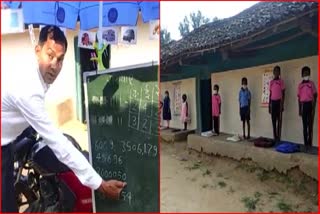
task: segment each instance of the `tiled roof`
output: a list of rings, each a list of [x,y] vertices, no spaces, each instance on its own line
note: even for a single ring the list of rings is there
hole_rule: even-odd
[[[161,46],[161,63],[162,63],[173,57],[176,57],[184,53],[204,49],[211,47],[221,46],[234,40],[237,40],[243,38],[260,31],[268,27],[314,9],[318,8],[318,3],[314,2],[260,2],[232,17],[205,24],[191,32],[183,38],[177,41],[173,41],[166,45]]]

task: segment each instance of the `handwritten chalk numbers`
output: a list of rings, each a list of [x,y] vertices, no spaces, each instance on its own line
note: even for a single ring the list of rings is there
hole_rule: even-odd
[[[100,175],[105,179],[116,179],[124,181],[128,180],[127,179],[127,174],[119,170],[118,171],[114,170],[106,170],[102,168],[98,167],[97,166],[96,170],[99,175]]]
[[[103,152],[110,151],[114,149],[114,145],[115,145],[113,140],[112,139],[108,139],[102,138],[104,139],[100,139],[96,140],[94,144],[95,150],[99,152],[99,151]]]
[[[106,149],[105,146],[105,142],[102,140],[98,140],[94,143],[95,147],[95,150],[102,151],[100,150],[105,150]]]
[[[130,114],[129,117],[129,127],[133,128],[134,129],[138,129],[138,115],[134,114]]]
[[[109,164],[118,165],[122,165],[123,163],[123,157],[120,155],[115,155],[117,154],[112,155],[108,155],[103,153],[97,153],[96,158],[97,161],[102,163]]]
[[[143,120],[140,121],[140,125],[139,129],[144,132],[149,133],[150,131],[151,126],[150,121],[148,118],[142,118],[144,119],[140,118]]]
[[[129,151],[130,153],[131,149],[131,145],[130,147],[131,142],[129,141],[121,141],[122,145],[122,151],[123,153],[127,151]]]
[[[122,126],[123,122],[122,124],[122,117],[118,116],[117,119],[117,124],[120,126]]]
[[[130,192],[122,191],[121,193],[121,197],[124,201],[128,201],[129,205],[131,205],[132,199],[132,193]]]
[[[124,153],[131,152],[135,153],[139,155],[153,157],[157,157],[158,153],[158,148],[156,145],[148,144],[149,143],[141,144],[133,144],[132,142],[128,141],[121,141],[122,147],[122,152]]]

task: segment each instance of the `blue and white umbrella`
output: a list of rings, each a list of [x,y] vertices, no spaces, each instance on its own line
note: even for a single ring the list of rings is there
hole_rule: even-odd
[[[75,29],[78,20],[80,23],[80,30],[87,30],[97,28],[99,27],[99,18],[102,23],[102,27],[119,26],[136,26],[139,11],[140,11],[144,22],[148,22],[151,20],[159,19],[159,2],[145,2],[141,1],[123,2],[82,2],[58,1],[34,2],[22,1],[21,6],[23,10],[24,23],[27,24],[55,25],[60,27],[64,27],[70,29]],[[18,2],[6,2],[10,8],[17,8],[21,4]],[[102,4],[102,14],[100,19],[99,15],[99,9]]]
[[[86,2],[80,1],[49,1],[37,2],[29,1],[13,2],[4,2],[9,8],[13,9],[22,8],[24,24],[29,25],[29,30],[31,42],[34,46],[36,43],[32,25],[34,24],[45,25],[54,25],[65,28],[75,30],[78,22],[80,23],[80,30],[85,31],[98,28],[116,26],[136,26],[139,12],[141,13],[143,22],[147,22],[159,19],[159,2],[142,1],[120,2],[113,2],[91,1]],[[103,50],[102,40],[101,30],[99,30],[97,36],[99,50]]]

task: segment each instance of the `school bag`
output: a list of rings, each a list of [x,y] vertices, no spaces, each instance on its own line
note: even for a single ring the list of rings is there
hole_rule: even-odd
[[[275,147],[276,151],[283,153],[290,153],[299,152],[300,150],[300,146],[296,144],[286,141],[281,141],[281,143],[277,146]]]
[[[262,137],[260,137],[254,140],[254,145],[257,147],[269,148],[274,146],[275,145],[275,141],[274,140]]]

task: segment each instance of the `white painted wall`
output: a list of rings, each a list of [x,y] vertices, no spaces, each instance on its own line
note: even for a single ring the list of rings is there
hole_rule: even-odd
[[[186,93],[187,97],[187,100],[189,108],[190,118],[191,116],[191,123],[187,125],[189,130],[195,130],[197,127],[196,106],[196,82],[195,78],[188,78],[190,79],[186,79],[177,81],[161,82],[160,85],[161,95],[164,99],[164,94],[166,90],[169,92],[170,97],[171,101],[170,104],[172,119],[170,122],[170,127],[175,128],[180,128],[180,129],[184,127],[183,123],[180,120],[180,115],[176,116],[177,115],[174,115],[173,101],[174,97],[174,83],[181,82],[181,95]],[[166,126],[166,122],[162,121],[162,113],[161,115],[161,125]]]
[[[68,50],[65,58],[63,67],[60,74],[50,88],[47,95],[46,104],[51,117],[57,124],[57,118],[59,113],[56,109],[57,105],[68,99],[71,99],[73,104],[73,118],[76,118],[76,98],[75,65],[74,42],[74,38],[78,32],[77,30],[67,30]],[[149,40],[149,23],[143,23],[140,15],[139,14],[138,23],[138,28],[137,32],[138,36],[137,44],[132,46],[121,44],[112,46],[111,51],[111,60],[110,64],[112,68],[125,66],[147,62],[154,61],[159,61],[159,40]],[[14,72],[18,75],[25,70],[32,70],[34,65],[33,61],[34,54],[34,49],[31,45],[29,34],[26,30],[26,33],[2,35],[1,40],[1,72],[3,77],[6,77],[10,73]],[[39,34],[38,29],[35,29],[35,37],[38,38]],[[11,79],[13,84],[15,79]]]
[[[28,31],[24,33],[14,34],[2,35],[1,40],[1,48],[2,46],[1,55],[1,73],[4,77],[18,75],[19,75],[19,72],[24,72],[28,70],[33,70],[36,65],[35,61],[35,56],[34,47],[32,47]],[[75,64],[73,46],[73,39],[75,32],[67,30],[68,48],[64,62],[61,72],[54,83],[51,86],[46,97],[46,105],[50,115],[57,124],[57,118],[56,105],[68,99],[72,98],[74,105],[75,103],[76,92],[75,87]],[[39,30],[35,28],[35,37],[38,38],[39,34]],[[10,78],[8,79],[14,83],[14,79]],[[74,117],[75,115],[75,105],[74,107]],[[4,81],[3,77],[1,81]],[[14,75],[9,75],[14,73]]]
[[[242,125],[240,121],[238,99],[238,95],[241,85],[241,77],[248,77],[248,86],[252,94],[251,119],[251,136],[258,136],[273,137],[271,118],[266,107],[261,107],[262,81],[262,73],[266,67],[278,65],[281,67],[281,73],[286,85],[286,96],[283,117],[282,139],[304,144],[303,143],[302,121],[298,114],[297,88],[299,83],[301,82],[301,68],[308,65],[311,69],[311,78],[318,88],[318,56],[313,56],[300,59],[286,61],[255,67],[218,73],[213,73],[211,77],[212,85],[219,84],[220,88],[220,94],[222,98],[221,132],[242,134]],[[313,133],[313,145],[318,145],[318,114],[316,111]]]

